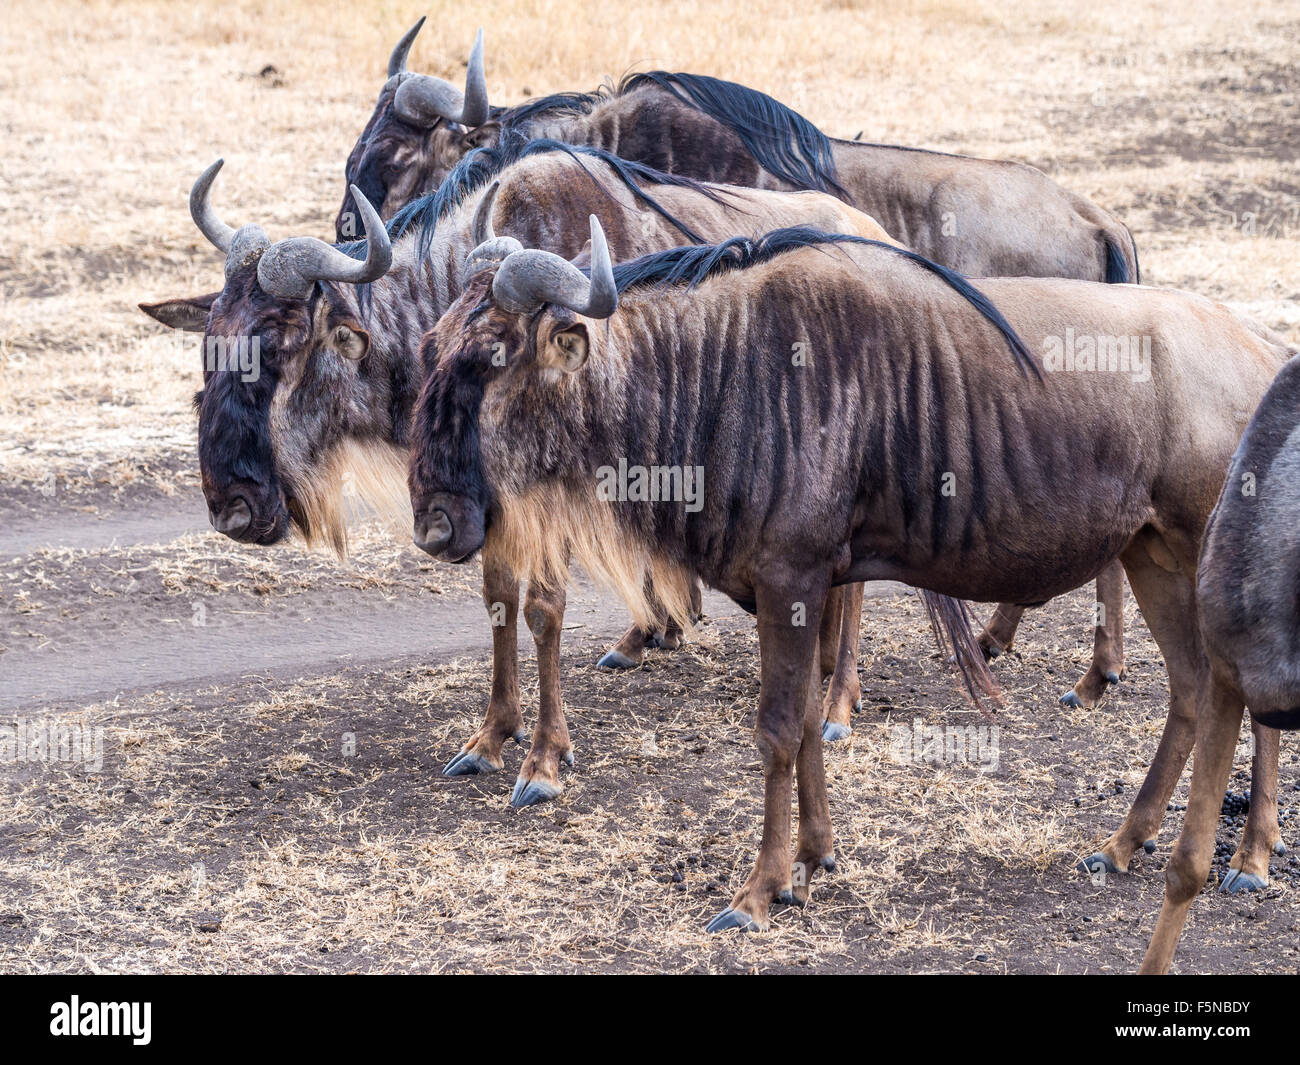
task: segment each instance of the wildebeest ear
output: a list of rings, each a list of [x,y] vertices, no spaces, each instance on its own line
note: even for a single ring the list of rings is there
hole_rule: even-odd
[[[161,323],[167,326],[193,332],[205,332],[210,307],[221,292],[216,292],[192,298],[182,298],[167,300],[156,303],[142,303],[138,304],[140,310]]]
[[[495,145],[499,139],[501,128],[500,121],[490,121],[465,132],[462,139],[463,144],[469,149],[485,146]]]
[[[581,269],[589,268],[591,264],[591,241],[588,237],[582,249],[570,260],[573,264]]]
[[[341,324],[335,327],[333,335],[333,347],[342,356],[357,362],[368,353],[370,339],[368,332],[357,327]]]
[[[541,354],[540,361],[544,366],[561,370],[567,373],[573,373],[580,369],[587,359],[589,347],[588,333],[585,324],[579,322],[556,330],[550,336]]]

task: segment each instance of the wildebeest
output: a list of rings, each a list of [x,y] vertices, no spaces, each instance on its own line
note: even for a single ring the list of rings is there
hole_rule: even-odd
[[[1192,745],[1195,700],[1208,666],[1196,629],[1193,580],[1201,536],[1241,428],[1234,412],[1253,408],[1290,351],[1279,338],[1202,298],[1179,292],[1036,278],[966,279],[898,247],[798,229],[651,255],[614,270],[594,216],[590,275],[553,254],[521,247],[476,275],[427,340],[426,379],[416,411],[410,479],[418,542],[438,558],[459,562],[483,547],[523,568],[561,580],[570,550],[620,590],[640,615],[653,609],[628,573],[651,572],[656,595],[681,618],[690,612],[684,593],[696,576],[758,615],[761,672],[756,734],[766,776],[763,839],[753,872],[710,928],[767,927],[771,902],[805,902],[812,870],[834,866],[815,668],[822,608],[833,585],[886,578],[970,601],[1036,602],[1077,587],[1119,558],[1167,664],[1172,702],[1159,748],[1127,819],[1103,850],[1119,869],[1156,832]],[[602,497],[603,471],[620,466],[703,470],[703,507]],[[1052,355],[1065,335],[1150,337],[1144,373],[1084,371]],[[1276,809],[1252,808],[1242,849],[1276,842]],[[799,834],[791,873],[791,790],[798,766]],[[1268,858],[1266,850],[1233,859],[1243,869]]]
[[[490,261],[493,241],[526,240],[570,257],[582,252],[587,214],[598,207],[610,220],[610,240],[623,256],[795,221],[889,239],[871,219],[831,196],[709,186],[570,145],[518,141],[478,155],[428,203],[416,202],[386,230],[362,193],[357,205],[370,215],[375,239],[345,251],[303,236],[272,244],[255,224],[234,230],[218,218],[208,200],[219,162],[198,178],[191,195],[191,212],[201,231],[226,255],[226,281],[221,293],[143,307],[162,322],[206,332],[204,388],[197,398],[202,484],[214,527],[237,540],[269,545],[295,527],[309,540],[345,549],[346,535],[341,486],[348,472],[358,492],[383,511],[399,507],[409,520],[405,482],[411,413],[421,377],[419,339],[463,290],[462,267],[471,252]],[[493,683],[485,721],[447,769],[453,774],[501,769],[504,740],[523,737],[517,678],[518,584],[513,574],[487,557],[484,566],[484,594],[493,622]],[[542,680],[540,721],[514,797],[522,805],[560,792],[559,763],[573,757],[561,706],[558,661],[564,598],[530,586],[523,610],[538,647]],[[226,338],[254,338],[262,355],[255,381],[210,364]],[[856,663],[838,663],[850,680],[832,688],[832,700],[856,683]]]
[[[934,261],[972,276],[1058,276],[1110,282],[1139,281],[1137,251],[1128,228],[1102,208],[1067,190],[1032,166],[886,145],[830,139],[805,118],[762,92],[707,76],[659,71],[628,76],[617,87],[590,93],[563,93],[492,111],[492,116],[472,131],[461,125],[467,108],[481,116],[488,108],[479,35],[463,95],[440,79],[405,72],[406,60],[423,18],[399,42],[389,62],[389,79],[347,163],[347,181],[359,186],[387,219],[420,192],[439,188],[457,155],[513,134],[595,146],[663,170],[707,181],[774,189],[811,189],[837,194],[875,218],[897,240]],[[1099,614],[1092,666],[1061,701],[1091,707],[1124,672],[1122,645],[1123,577],[1118,563],[1098,577]],[[1010,647],[1022,609],[1006,603],[996,613],[979,640],[989,658]],[[611,665],[633,665],[640,657],[636,632],[630,632],[603,661]],[[847,735],[854,696],[838,699],[828,722],[828,736]],[[354,234],[355,210],[346,195],[339,215],[340,239]],[[856,614],[857,590],[847,594],[849,611]]]
[[[1191,901],[1207,879],[1213,855],[1215,831],[1239,732],[1243,704],[1257,724],[1274,729],[1300,729],[1300,620],[1295,592],[1300,582],[1300,360],[1293,359],[1281,370],[1253,415],[1230,465],[1221,496],[1207,524],[1197,574],[1197,601],[1201,633],[1209,660],[1204,700],[1198,711],[1194,767],[1184,828],[1166,869],[1166,898],[1142,968],[1149,973],[1167,971]],[[1232,891],[1242,879],[1262,887],[1268,866],[1250,866],[1235,857],[1219,888]],[[1257,858],[1266,855],[1270,844],[1284,854],[1281,842],[1266,836],[1249,849]],[[1276,793],[1262,793],[1253,785],[1250,800],[1276,805]]]

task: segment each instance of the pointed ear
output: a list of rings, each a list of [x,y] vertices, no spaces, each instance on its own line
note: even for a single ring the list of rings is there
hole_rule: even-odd
[[[539,355],[539,361],[543,367],[561,370],[566,373],[574,373],[582,367],[587,359],[589,351],[589,339],[586,325],[579,321],[556,329],[551,333]]]
[[[495,145],[500,138],[501,126],[499,121],[492,120],[466,131],[461,140],[467,150],[479,147]]]
[[[591,267],[591,251],[592,245],[589,237],[580,251],[570,261],[576,266],[583,269]]]
[[[139,309],[152,318],[166,326],[193,332],[205,332],[210,306],[220,294],[220,291],[197,297],[173,299],[155,303],[139,303]]]
[[[355,361],[362,359],[368,352],[370,341],[369,333],[353,323],[351,324],[341,324],[335,327],[332,338],[332,346],[342,357]]]

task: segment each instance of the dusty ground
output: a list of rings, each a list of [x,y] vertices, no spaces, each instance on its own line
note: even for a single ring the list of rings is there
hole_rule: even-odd
[[[197,9],[165,3],[18,3],[0,25],[0,223],[10,238],[0,248],[0,726],[51,720],[104,727],[104,767],[0,763],[0,969],[77,971],[667,969],[1129,971],[1137,965],[1161,895],[1161,872],[1182,813],[1172,810],[1155,854],[1101,888],[1071,869],[1121,818],[1154,748],[1167,699],[1158,655],[1135,612],[1129,619],[1131,678],[1096,712],[1063,711],[1055,701],[1088,660],[1087,592],[1029,616],[1018,652],[995,667],[1006,685],[997,772],[901,764],[889,751],[894,726],[981,723],[957,698],[913,598],[875,598],[863,624],[863,683],[871,689],[851,742],[828,755],[841,872],[817,883],[809,910],[782,915],[766,937],[705,937],[700,930],[741,879],[758,836],[758,763],[750,738],[758,662],[750,622],[715,599],[696,644],[626,677],[598,672],[591,663],[622,625],[618,606],[585,589],[576,595],[564,675],[578,762],[558,803],[517,813],[506,805],[519,751],[498,778],[448,782],[438,772],[482,714],[487,637],[472,572],[437,566],[372,529],[347,567],[297,549],[247,550],[210,535],[196,485],[190,396],[199,380],[195,342],[164,335],[133,308],[136,301],[212,290],[221,265],[189,224],[184,197],[196,173],[224,153],[220,205],[232,221],[260,220],[274,236],[329,233],[342,189],[342,162],[374,99],[393,38],[421,12],[433,13],[411,65],[455,77],[477,24],[487,28],[489,86],[497,100],[595,84],[630,67],[698,70],[747,82],[793,104],[832,133],[1027,160],[1121,214],[1136,233],[1146,282],[1184,286],[1228,302],[1300,338],[1300,4],[1275,0],[1243,5],[902,3],[604,5],[592,16],[548,0],[439,7],[271,2]],[[1292,971],[1300,964],[1297,859],[1285,857],[1259,898],[1200,897],[1176,962],[1182,972]],[[1282,766],[1283,833],[1294,846],[1300,774],[1294,737],[1284,738]],[[1225,817],[1219,839],[1230,851],[1240,827]]]

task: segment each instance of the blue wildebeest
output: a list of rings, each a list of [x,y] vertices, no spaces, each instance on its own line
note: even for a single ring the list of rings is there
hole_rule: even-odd
[[[1169,966],[1192,899],[1206,881],[1213,857],[1215,832],[1245,705],[1257,725],[1293,730],[1300,727],[1300,619],[1295,592],[1300,583],[1300,360],[1294,359],[1281,370],[1255,412],[1232,459],[1221,496],[1206,527],[1197,574],[1197,601],[1201,631],[1210,662],[1204,701],[1198,711],[1194,767],[1184,828],[1166,870],[1166,898],[1143,967],[1145,971],[1164,972]],[[1256,858],[1255,865],[1234,858],[1219,888],[1233,892],[1242,880],[1256,888],[1266,882],[1269,843],[1279,855],[1286,848],[1267,835],[1249,848]],[[1277,803],[1275,793],[1261,791],[1258,783],[1252,785],[1251,802]]]
[[[881,578],[976,601],[1041,601],[1078,586],[1118,558],[1167,663],[1172,701],[1161,743],[1126,821],[1102,850],[1118,869],[1156,832],[1192,746],[1195,701],[1209,667],[1196,627],[1193,580],[1201,535],[1241,428],[1233,412],[1253,408],[1290,351],[1280,339],[1209,301],[1184,293],[1056,279],[987,278],[978,285],[898,247],[799,229],[650,255],[614,270],[594,216],[589,274],[547,252],[520,248],[476,275],[427,340],[426,378],[416,410],[410,477],[417,542],[436,557],[457,562],[484,548],[545,579],[562,581],[569,552],[620,590],[639,616],[651,611],[631,573],[650,572],[657,596],[680,618],[690,613],[685,591],[697,576],[758,615],[761,672],[756,734],[765,774],[764,836],[752,874],[709,928],[767,927],[772,901],[803,903],[811,871],[835,863],[823,768],[816,664],[822,607],[834,585]],[[1151,337],[1145,373],[1043,372],[1025,345],[1047,351],[1067,333]],[[704,471],[703,507],[601,498],[601,470],[619,465]],[[1259,806],[1241,846],[1263,849],[1277,839],[1276,807]],[[800,831],[791,867],[791,794],[797,768]],[[1242,868],[1267,860],[1266,852],[1237,855]],[[812,351],[802,365],[789,357],[800,343]]]
[[[389,77],[368,123],[348,158],[347,181],[359,185],[386,219],[419,193],[440,187],[460,154],[512,133],[598,147],[663,170],[708,181],[775,189],[814,189],[838,195],[875,218],[893,238],[938,263],[973,276],[1057,276],[1112,282],[1138,281],[1137,250],[1126,227],[1102,208],[1067,190],[1031,166],[893,146],[830,139],[805,118],[763,93],[704,75],[657,72],[632,75],[610,90],[552,95],[509,108],[489,109],[482,74],[482,40],[476,41],[464,95],[439,78],[406,72],[406,60],[423,18],[401,40],[389,61]],[[1061,699],[1068,704],[1093,706],[1123,674],[1123,573],[1118,563],[1099,574],[1093,660],[1088,671]],[[1011,646],[1024,606],[1003,603],[979,638],[986,655],[993,658]],[[851,693],[835,700],[827,724],[828,739],[850,732],[848,710],[857,699]],[[611,666],[632,666],[641,658],[633,630],[602,661]],[[356,213],[347,195],[339,212],[340,239],[354,234]],[[858,614],[860,588],[832,601],[832,613]],[[492,115],[470,130],[464,114],[483,115]]]
[[[163,323],[203,331],[207,347],[227,337],[256,339],[262,358],[255,380],[207,368],[197,400],[201,480],[214,527],[239,541],[276,543],[294,527],[310,542],[346,549],[342,486],[348,473],[358,493],[380,509],[408,512],[405,482],[411,413],[421,377],[420,338],[463,290],[462,268],[470,253],[487,262],[497,241],[526,240],[570,257],[582,253],[589,211],[599,208],[610,218],[610,240],[625,255],[795,222],[889,239],[871,219],[831,196],[711,186],[663,174],[595,150],[534,141],[480,153],[429,202],[416,202],[386,229],[362,194],[359,209],[369,213],[374,239],[342,250],[309,237],[271,243],[256,224],[235,230],[220,221],[208,200],[219,162],[198,178],[191,195],[191,211],[198,228],[227,256],[223,291],[191,300],[172,300],[142,308]],[[517,678],[518,581],[509,570],[488,556],[484,563],[484,593],[493,621],[493,682],[485,721],[447,768],[452,775],[501,769],[504,740],[523,737]],[[523,610],[537,644],[542,677],[538,726],[514,796],[520,805],[551,797],[560,791],[559,764],[573,757],[560,697],[559,653],[564,596],[529,586]],[[831,699],[857,689],[856,659],[831,657],[827,665],[842,677],[831,685]]]

